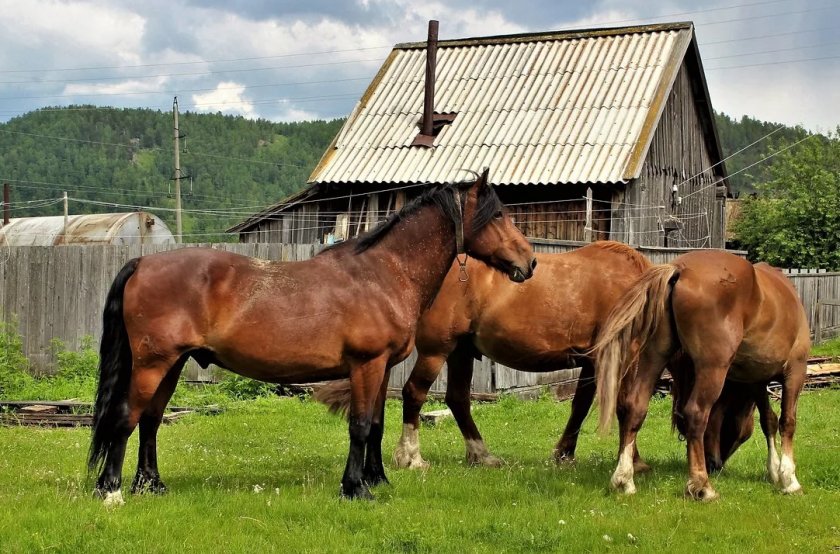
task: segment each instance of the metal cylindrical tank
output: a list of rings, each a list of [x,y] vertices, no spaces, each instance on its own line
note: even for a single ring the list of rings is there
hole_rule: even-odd
[[[77,245],[94,244],[126,245],[141,244],[167,244],[175,242],[173,235],[164,222],[155,215],[145,212],[132,212],[126,213],[69,215],[66,228],[64,216],[54,216],[11,219],[9,224],[0,228],[0,245],[15,246],[49,246],[71,244]]]

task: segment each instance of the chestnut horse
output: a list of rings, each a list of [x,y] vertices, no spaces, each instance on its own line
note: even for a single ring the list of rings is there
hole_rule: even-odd
[[[386,481],[381,455],[385,392],[390,368],[410,354],[419,315],[433,300],[457,254],[465,252],[505,272],[511,280],[522,281],[531,276],[535,262],[531,246],[512,223],[494,191],[487,184],[487,170],[470,185],[438,187],[426,193],[366,236],[335,246],[304,262],[270,262],[210,249],[184,249],[146,256],[129,261],[117,275],[106,300],[99,379],[88,468],[101,468],[96,487],[107,503],[121,503],[121,471],[128,437],[139,423],[140,435],[138,466],[131,491],[164,491],[157,468],[156,433],[185,361],[191,356],[204,366],[214,363],[248,377],[276,383],[313,381],[349,376],[352,386],[349,453],[341,487],[343,497],[371,497],[368,487]]]
[[[753,265],[743,259],[722,251],[697,251],[680,256],[669,264],[651,267],[614,307],[595,344],[601,430],[608,428],[616,406],[620,427],[619,461],[610,484],[626,494],[634,493],[633,468],[636,435],[643,422],[656,381],[669,360],[681,350],[680,362],[672,365],[672,371],[680,375],[687,393],[677,403],[687,443],[689,477],[685,495],[708,502],[718,496],[709,481],[703,444],[711,409],[720,396],[727,379],[744,385],[752,394],[741,402],[746,406],[755,400],[768,447],[767,469],[772,482],[787,494],[802,490],[795,475],[793,444],[798,396],[804,384],[810,341],[806,315],[792,284],[779,271],[763,263]],[[764,389],[771,379],[782,382],[781,461],[776,451],[777,419]],[[621,379],[627,367],[632,366],[631,379]]]
[[[499,465],[500,461],[488,451],[470,413],[470,390],[474,358],[483,355],[514,369],[531,372],[546,372],[578,366],[582,368],[572,406],[572,412],[562,437],[556,446],[554,456],[557,462],[573,459],[579,431],[592,403],[595,387],[592,360],[588,354],[600,325],[619,298],[650,265],[648,259],[624,243],[600,241],[566,253],[537,255],[539,269],[531,280],[519,286],[511,286],[483,264],[474,264],[468,282],[459,282],[457,266],[452,267],[434,303],[419,321],[416,343],[418,357],[411,374],[403,389],[403,431],[394,455],[395,466],[415,468],[428,466],[420,455],[418,428],[420,411],[430,388],[446,362],[448,367],[446,401],[459,426],[465,441],[467,461],[472,464]]]

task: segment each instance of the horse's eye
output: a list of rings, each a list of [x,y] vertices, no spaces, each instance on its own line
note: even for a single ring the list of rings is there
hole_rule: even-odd
[[[498,211],[494,216],[495,219],[500,220],[503,218],[503,213],[502,211]]]

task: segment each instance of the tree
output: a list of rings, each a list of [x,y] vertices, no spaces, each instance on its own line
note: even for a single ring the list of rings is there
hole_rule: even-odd
[[[775,266],[793,268],[817,268],[840,271],[840,126],[836,131],[828,136],[816,135],[775,157],[769,169],[769,180],[757,185],[758,195],[744,201],[741,214],[735,224],[735,231],[740,245],[749,251],[751,259],[767,262]]]

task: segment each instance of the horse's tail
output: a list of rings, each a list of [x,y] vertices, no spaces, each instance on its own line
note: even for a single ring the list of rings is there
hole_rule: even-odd
[[[123,314],[123,299],[126,283],[136,270],[140,258],[135,258],[126,263],[114,280],[107,295],[103,315],[103,333],[100,348],[99,379],[95,402],[91,443],[88,460],[88,472],[93,471],[102,466],[113,442],[121,432],[127,418],[127,403],[132,367],[132,354]]]
[[[613,308],[603,325],[592,349],[595,356],[597,376],[597,390],[600,414],[599,429],[602,433],[608,430],[613,416],[615,412],[620,383],[630,365],[637,360],[639,354],[653,335],[666,314],[672,286],[679,276],[679,268],[669,264],[654,266],[647,270],[633,286],[627,291]],[[631,349],[635,354],[628,360]]]
[[[349,414],[352,392],[351,383],[350,379],[342,379],[330,382],[319,389],[313,395],[313,399],[328,406],[329,412],[346,418]]]

